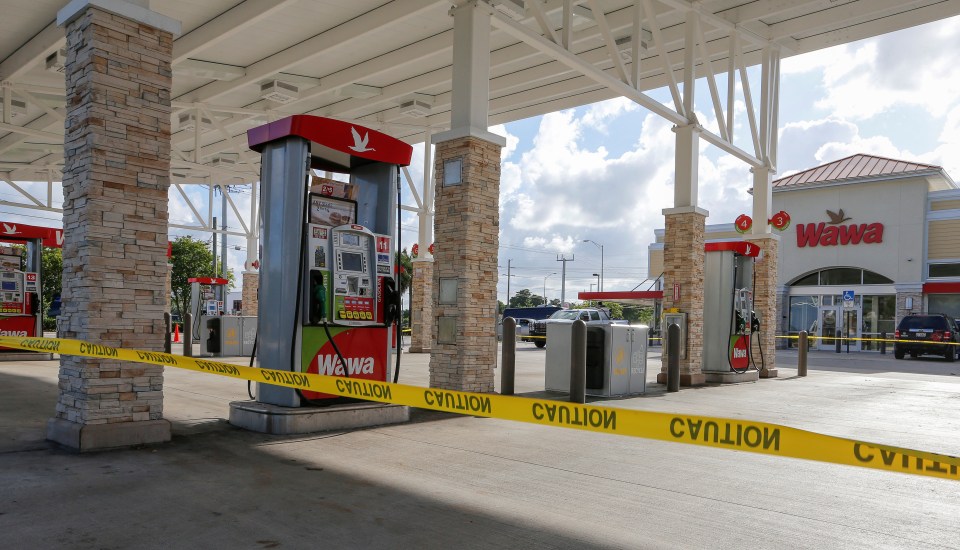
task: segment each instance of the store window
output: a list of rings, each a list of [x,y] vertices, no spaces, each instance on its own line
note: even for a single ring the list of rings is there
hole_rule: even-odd
[[[790,296],[789,302],[788,343],[788,348],[797,348],[798,342],[797,337],[800,331],[805,330],[810,334],[815,334],[820,297],[818,296]]]
[[[891,337],[895,329],[896,299],[895,295],[864,295],[861,302],[862,308],[862,350],[880,350],[879,342],[873,341],[884,336]]]
[[[837,268],[820,271],[820,284],[825,286],[828,285],[857,285],[862,284],[862,270],[849,268]]]
[[[928,296],[927,311],[933,313],[943,313],[956,318],[960,318],[960,295],[954,294],[932,294]]]
[[[960,277],[960,263],[938,263],[929,265],[929,278],[951,278]]]
[[[874,284],[893,284],[892,280],[882,275],[871,271],[855,268],[831,268],[813,272],[798,279],[788,286],[828,286]]]

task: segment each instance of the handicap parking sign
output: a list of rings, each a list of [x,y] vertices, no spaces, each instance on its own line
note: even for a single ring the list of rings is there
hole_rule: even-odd
[[[854,307],[854,300],[855,294],[854,290],[846,290],[842,292],[842,297],[844,304],[842,304],[846,307]]]

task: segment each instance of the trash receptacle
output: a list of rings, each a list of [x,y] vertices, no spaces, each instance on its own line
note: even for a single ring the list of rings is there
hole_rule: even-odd
[[[206,340],[206,351],[211,354],[216,355],[221,355],[221,341],[222,327],[220,318],[211,318],[206,321],[206,331],[207,335]]]

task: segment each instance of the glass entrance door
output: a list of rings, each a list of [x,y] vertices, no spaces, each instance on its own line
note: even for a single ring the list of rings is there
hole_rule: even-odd
[[[861,350],[861,343],[862,327],[860,321],[861,313],[859,308],[844,309],[835,307],[821,307],[819,311],[819,318],[817,336],[818,336],[816,349],[821,350],[832,351],[836,349],[837,338],[841,338],[841,351],[845,352],[848,348],[852,352]]]
[[[816,349],[821,350],[834,350],[836,345],[836,338],[840,335],[838,329],[837,307],[820,307],[819,314],[817,336],[818,336]]]
[[[842,351],[850,350],[852,352],[861,350],[861,334],[862,328],[860,322],[860,309],[851,308],[849,309],[843,309],[841,332],[845,339],[842,343]]]

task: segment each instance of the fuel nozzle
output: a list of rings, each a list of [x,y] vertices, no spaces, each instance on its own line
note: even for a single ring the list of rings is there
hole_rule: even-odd
[[[746,321],[742,313],[739,309],[734,309],[735,319],[735,333],[742,334],[746,334]]]
[[[751,333],[760,332],[760,320],[756,315],[754,311],[751,311]]]

